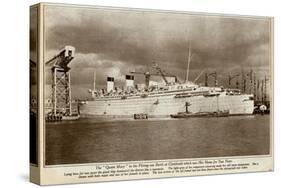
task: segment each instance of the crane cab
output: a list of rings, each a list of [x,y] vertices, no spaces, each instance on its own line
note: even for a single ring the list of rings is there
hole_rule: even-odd
[[[63,56],[66,57],[72,57],[73,58],[75,54],[75,48],[72,46],[65,46],[65,47],[61,49],[61,53],[63,53]]]

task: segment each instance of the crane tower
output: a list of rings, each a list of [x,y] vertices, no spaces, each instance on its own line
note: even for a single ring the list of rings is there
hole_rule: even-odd
[[[46,65],[51,65],[52,75],[52,114],[55,116],[61,114],[64,116],[70,116],[72,112],[71,105],[71,89],[70,70],[69,63],[73,60],[75,51],[75,48],[71,46],[65,46],[64,48],[60,50],[58,54],[48,61],[47,60]]]

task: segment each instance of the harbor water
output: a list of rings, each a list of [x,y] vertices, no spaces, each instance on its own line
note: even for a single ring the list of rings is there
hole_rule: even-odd
[[[45,128],[46,134],[45,159],[47,165],[71,164],[105,162],[152,160],[192,158],[212,157],[235,156],[262,155],[269,154],[270,146],[270,115],[253,115],[251,116],[242,116],[216,117],[206,118],[202,117],[183,119],[155,119],[141,120],[88,118],[84,118],[74,121],[66,121],[47,123]]]

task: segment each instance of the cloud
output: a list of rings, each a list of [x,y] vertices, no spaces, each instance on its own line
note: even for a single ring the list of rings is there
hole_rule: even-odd
[[[84,84],[88,83],[92,80],[94,68],[96,69],[98,85],[102,86],[106,77],[112,74],[122,81],[122,76],[132,70],[136,69],[145,70],[155,62],[168,72],[178,75],[182,79],[184,79],[189,45],[191,46],[192,56],[192,61],[190,67],[190,76],[193,80],[202,70],[221,72],[219,78],[223,79],[231,72],[254,69],[255,70],[264,70],[267,75],[269,68],[269,49],[270,43],[269,24],[269,20],[264,18],[250,18],[213,16],[155,12],[147,11],[135,11],[108,9],[83,9],[71,7],[55,7],[51,6],[46,8],[46,45],[48,54],[53,53],[65,45],[73,45],[76,49],[76,56],[72,63],[72,75],[73,84]],[[137,81],[143,81],[141,77]],[[201,77],[198,81],[202,81]]]
[[[37,29],[37,9],[33,8],[35,9],[31,9],[30,14],[30,32],[29,39],[30,55],[30,60],[34,61],[32,62],[37,62],[37,52],[36,54],[37,46],[37,34],[38,36]]]

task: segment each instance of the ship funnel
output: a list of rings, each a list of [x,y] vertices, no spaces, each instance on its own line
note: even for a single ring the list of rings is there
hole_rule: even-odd
[[[114,77],[107,77],[107,91],[108,93],[114,90]]]
[[[135,87],[134,86],[134,76],[132,75],[126,75],[126,89],[131,88]]]

